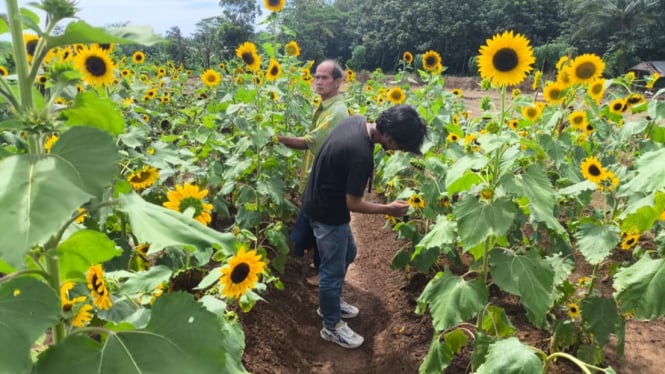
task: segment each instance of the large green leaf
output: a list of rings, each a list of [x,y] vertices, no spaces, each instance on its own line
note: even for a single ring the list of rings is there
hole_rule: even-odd
[[[621,307],[621,312],[628,313],[634,312],[634,316],[638,318],[655,319],[665,315],[665,259],[652,259],[647,256],[643,256],[639,261],[627,268],[620,270],[616,275],[614,280],[615,296]]]
[[[217,244],[228,256],[235,252],[235,237],[230,233],[221,233],[208,227],[181,213],[147,202],[134,192],[119,196],[120,209],[127,214],[134,234],[140,242],[150,243],[150,254],[169,246],[178,246],[193,247],[199,251],[203,251]]]
[[[458,192],[460,187],[454,187],[459,184],[458,180],[465,176],[475,183],[479,183],[481,179],[477,174],[470,171],[472,169],[480,169],[486,166],[488,162],[487,158],[480,155],[473,154],[462,158],[456,161],[450,168],[446,174],[445,184],[449,193]],[[467,183],[463,183],[463,185],[468,185],[468,180]]]
[[[419,248],[432,248],[436,247],[441,248],[446,244],[454,244],[457,238],[456,231],[456,223],[447,219],[447,216],[438,216],[436,223],[424,237],[419,242],[416,247]]]
[[[75,21],[69,23],[66,28],[64,33],[56,36],[49,36],[47,39],[47,45],[51,48],[79,43],[89,44],[90,43],[111,43],[132,44],[153,45],[162,42],[162,38],[155,34],[151,27],[147,26],[139,26],[125,27],[106,30],[102,28],[92,26],[83,21]]]
[[[483,281],[479,279],[468,281],[449,272],[444,272],[431,280],[417,301],[421,305],[429,305],[434,327],[436,331],[442,331],[451,327],[459,323],[470,319],[476,316],[480,310],[484,307],[488,300],[489,291]]]
[[[67,130],[54,145],[50,154],[40,155],[25,154],[12,156],[0,160],[0,225],[7,234],[0,237],[0,256],[10,265],[20,268],[24,252],[33,246],[44,244],[47,239],[61,228],[82,204],[94,197],[102,194],[104,187],[115,177],[117,154],[117,150],[110,135],[97,129],[84,127],[78,127]]]
[[[148,373],[173,374],[186,373],[215,374],[227,372],[227,351],[224,322],[186,293],[172,293],[158,298],[154,305],[150,321],[145,329],[122,331],[109,334],[103,344],[90,339],[75,336],[65,339],[62,343],[48,349],[38,363],[35,373],[64,374],[82,374],[95,373],[104,374],[127,373]],[[240,357],[235,357],[236,362],[240,362]]]
[[[491,235],[501,236],[509,229],[513,222],[516,214],[517,209],[514,203],[507,198],[502,198],[490,203],[481,202],[475,197],[470,195],[455,205],[453,212],[457,218],[458,224],[458,232],[465,248],[471,248],[484,240]]]
[[[497,373],[506,374],[522,374],[541,373],[543,369],[543,365],[534,350],[523,344],[516,338],[512,337],[507,339],[501,340],[490,345],[485,361],[476,372],[478,374],[493,374]]]
[[[420,374],[441,374],[450,364],[454,357],[454,353],[448,345],[439,338],[437,333],[433,338],[428,352],[420,366],[418,372]]]
[[[573,235],[577,240],[577,247],[580,252],[591,265],[596,265],[605,260],[620,241],[619,230],[616,226],[605,226],[593,222],[581,224]]]
[[[626,183],[621,185],[620,190],[621,193],[647,193],[659,190],[665,189],[665,170],[662,166],[665,162],[665,147],[656,151],[645,153],[640,156],[635,163],[636,167],[636,172],[635,176],[629,179]]]
[[[0,284],[0,347],[0,373],[27,373],[32,365],[30,354],[30,350],[32,346],[48,327],[53,325],[57,322],[60,311],[60,301],[54,290],[44,283],[34,278],[20,277]]]
[[[539,256],[535,251],[531,251],[526,254],[509,253],[502,251],[493,251],[490,258],[492,279],[504,291],[520,296],[521,302],[525,307],[529,320],[538,327],[542,327],[546,321],[546,314],[553,304],[552,296],[554,277],[554,272],[550,264]]]
[[[74,104],[63,111],[64,116],[67,117],[66,125],[73,126],[89,126],[104,130],[114,135],[118,135],[124,132],[125,124],[123,117],[119,114],[114,102],[108,98],[102,98],[92,91],[84,91],[76,96]]]
[[[121,287],[119,291],[122,294],[151,293],[161,284],[169,280],[173,272],[169,267],[162,265],[156,265],[147,270],[136,274],[125,282]]]
[[[63,278],[68,279],[80,278],[82,274],[92,265],[101,263],[106,261],[121,254],[122,250],[116,247],[115,243],[104,234],[97,231],[89,230],[81,230],[76,232],[57,246],[60,253],[60,273]]]
[[[565,230],[554,215],[555,197],[554,191],[547,176],[541,167],[537,167],[532,165],[527,170],[525,174],[519,174],[514,176],[515,183],[523,194],[527,196],[529,200],[531,215],[534,220],[545,223],[547,227],[558,233],[564,232]]]
[[[608,343],[610,334],[615,332],[619,317],[616,303],[614,299],[597,297],[592,296],[584,299],[581,306],[581,312],[583,320],[595,337],[598,343],[602,346]]]

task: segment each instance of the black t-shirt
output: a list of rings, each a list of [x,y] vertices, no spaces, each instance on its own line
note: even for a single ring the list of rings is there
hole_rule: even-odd
[[[316,157],[309,176],[303,196],[303,211],[305,215],[317,221],[330,225],[338,225],[350,222],[350,213],[346,205],[346,194],[362,197],[369,178],[373,170],[373,153],[374,145],[369,139],[366,128],[366,119],[358,114],[341,121],[331,132],[324,142]]]

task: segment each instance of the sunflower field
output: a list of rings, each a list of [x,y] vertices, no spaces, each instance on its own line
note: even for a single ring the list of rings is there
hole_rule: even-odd
[[[195,72],[167,61],[150,61],[140,48],[162,42],[149,28],[100,29],[78,19],[55,31],[62,20],[77,15],[73,1],[45,0],[35,6],[47,13],[44,25],[36,13],[7,0],[7,18],[0,18],[0,34],[7,35],[0,62],[0,225],[6,229],[0,243],[0,373],[86,373],[152,372],[241,373],[245,338],[236,313],[250,311],[268,287],[283,288],[279,278],[289,254],[288,226],[296,214],[301,154],[277,143],[276,134],[305,134],[318,99],[311,90],[313,61],[301,61],[297,38],[283,45],[277,42],[279,2],[268,2],[270,31],[236,47],[236,57]],[[462,89],[446,87],[444,60],[437,51],[404,52],[397,73],[389,76],[378,70],[361,81],[347,69],[344,97],[351,113],[373,119],[388,106],[405,103],[415,107],[430,126],[422,157],[377,149],[374,188],[387,199],[407,199],[411,207],[407,217],[384,217],[396,236],[411,243],[394,255],[391,267],[430,276],[415,312],[431,314],[435,332],[430,349],[419,370],[423,373],[441,373],[465,346],[473,349],[472,368],[477,373],[545,372],[555,359],[569,360],[583,371],[615,372],[602,366],[604,352],[613,337],[621,354],[626,320],[664,317],[665,263],[663,256],[665,217],[665,114],[664,89],[647,98],[633,86],[653,87],[659,75],[604,77],[604,60],[591,54],[561,56],[554,77],[533,69],[536,62],[528,36],[505,30],[480,45],[477,64],[484,91],[498,94],[499,104],[482,100],[482,115],[472,116],[464,105]],[[520,341],[505,309],[490,302],[490,293],[517,296],[533,326],[551,332],[550,347],[544,351]],[[592,266],[587,277],[570,278],[581,260]],[[613,290],[601,288],[601,274],[611,275]],[[137,47],[132,54],[120,54],[117,45]],[[530,91],[514,88],[529,81]]]

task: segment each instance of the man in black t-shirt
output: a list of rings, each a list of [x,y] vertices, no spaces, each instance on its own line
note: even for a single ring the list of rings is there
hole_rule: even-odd
[[[348,266],[355,258],[357,251],[349,224],[351,211],[372,214],[387,214],[393,216],[402,216],[407,212],[408,203],[400,199],[386,204],[369,202],[362,199],[365,186],[371,187],[371,179],[373,171],[373,152],[375,144],[380,144],[386,150],[401,150],[419,154],[427,131],[425,122],[411,106],[398,105],[381,113],[375,123],[371,123],[361,116],[353,116],[339,123],[326,139],[316,157],[306,185],[303,197],[303,211],[310,221],[321,257],[319,290],[320,306],[317,312],[324,319],[321,337],[347,348],[355,348],[361,345],[364,339],[348,327],[342,318],[352,318],[358,315],[359,309],[341,299],[342,287]]]

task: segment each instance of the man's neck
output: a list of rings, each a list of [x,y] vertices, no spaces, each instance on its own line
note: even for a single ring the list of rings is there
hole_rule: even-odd
[[[321,98],[322,100],[320,101],[324,102],[333,98],[337,96],[339,94],[337,93],[336,93],[330,96],[324,97],[326,98],[322,97]]]

